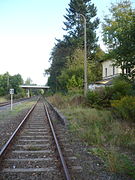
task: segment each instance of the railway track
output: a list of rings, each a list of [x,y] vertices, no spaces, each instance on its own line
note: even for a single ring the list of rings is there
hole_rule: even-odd
[[[11,104],[11,102],[9,101],[5,102],[1,102],[0,104],[0,107],[6,106]],[[14,103],[20,102],[30,99],[28,98],[20,98],[22,99],[17,99],[12,102]]]
[[[2,102],[1,104],[0,102],[0,107],[5,106],[10,104],[10,102]]]
[[[26,179],[24,180],[53,179],[59,180],[66,179],[70,180],[71,179],[69,171],[60,146],[54,130],[52,122],[48,112],[47,107],[40,99],[35,106],[33,106],[16,130],[12,135],[9,140],[2,149],[0,153],[1,166],[0,167],[0,180],[19,180]]]

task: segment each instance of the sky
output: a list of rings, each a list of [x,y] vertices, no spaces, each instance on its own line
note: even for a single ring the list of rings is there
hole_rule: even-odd
[[[27,78],[31,78],[32,82],[39,85],[43,85],[47,83],[47,78],[44,74],[44,70],[49,68],[50,66],[49,60],[52,48],[56,42],[56,38],[61,39],[65,33],[62,29],[64,26],[63,22],[65,21],[63,16],[67,14],[66,10],[69,6],[70,0],[24,0],[0,0],[0,74],[5,74],[3,73],[9,72],[10,75],[21,74],[21,75],[25,82]],[[121,0],[91,0],[97,7],[98,12],[98,16],[102,19],[105,14],[108,14],[108,10],[111,2],[117,2]],[[104,47],[102,42],[100,42],[103,49]],[[135,0],[131,1],[135,3]]]

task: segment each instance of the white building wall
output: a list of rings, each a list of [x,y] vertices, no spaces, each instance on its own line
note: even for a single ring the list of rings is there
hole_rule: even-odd
[[[111,64],[113,64],[112,60],[107,60],[103,62],[102,63],[102,69],[103,67],[102,74],[102,78],[105,79],[109,78],[114,77],[121,73],[121,71],[120,67],[116,67]]]

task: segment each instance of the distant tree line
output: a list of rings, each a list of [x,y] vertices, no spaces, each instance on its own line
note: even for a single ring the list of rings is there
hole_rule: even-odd
[[[23,84],[23,80],[20,74],[15,75],[11,76],[8,72],[2,75],[0,75],[0,96],[4,96],[8,94],[9,94],[9,90],[12,88],[14,89],[14,93],[17,94],[22,94],[23,92],[22,88],[19,87],[19,85]]]
[[[14,98],[19,98],[27,96],[27,90],[24,90],[24,89],[19,86],[23,84],[31,85],[35,85],[37,84],[32,84],[32,82],[31,78],[27,78],[25,82],[24,81],[21,75],[20,74],[12,75],[14,76],[10,75],[7,71],[5,74],[0,75],[0,96],[6,96],[6,98],[9,98],[10,97],[9,93],[10,89],[14,89]],[[41,90],[32,89],[31,91],[30,89],[30,94],[31,96],[36,95],[37,95],[41,94]]]

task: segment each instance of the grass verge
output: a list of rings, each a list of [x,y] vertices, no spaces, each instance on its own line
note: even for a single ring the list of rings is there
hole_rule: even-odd
[[[134,125],[132,125],[124,121],[119,121],[116,119],[114,119],[111,112],[107,110],[99,110],[92,108],[92,109],[87,107],[84,99],[80,95],[72,97],[65,97],[57,94],[49,98],[49,100],[55,107],[59,108],[66,117],[69,123],[69,130],[84,142],[89,145],[88,151],[99,157],[103,160],[107,170],[116,173],[126,174],[135,179],[135,165],[134,167],[135,161],[134,163],[131,157],[134,151],[135,153],[135,129]]]
[[[111,111],[91,109],[89,108],[78,107],[76,108],[70,108],[62,109],[61,111],[67,118],[69,122],[69,130],[77,136],[91,147],[89,150],[92,153],[100,157],[104,162],[107,169],[108,170],[112,172],[125,174],[129,175],[133,178],[135,178],[135,168],[132,161],[129,156],[124,154],[125,153],[121,153],[121,149],[122,151],[123,152],[128,150],[132,153],[135,148],[135,128],[129,126],[124,122],[120,122],[112,117]]]
[[[0,103],[5,102],[8,100],[4,97],[0,97]]]
[[[13,105],[13,109],[11,112],[10,108],[7,110],[2,110],[0,113],[0,120],[7,119],[10,117],[16,116],[17,114],[26,109],[32,107],[32,105],[36,102],[32,101],[30,102],[26,102],[20,103],[14,106]]]

